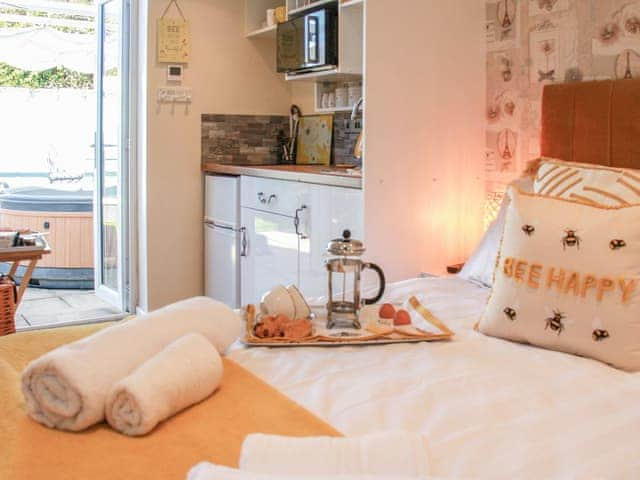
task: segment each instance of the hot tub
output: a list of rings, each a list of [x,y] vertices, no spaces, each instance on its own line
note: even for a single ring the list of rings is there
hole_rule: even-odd
[[[0,195],[0,225],[16,229],[25,228],[42,232],[48,232],[47,240],[51,247],[51,254],[44,256],[33,273],[30,285],[46,288],[73,289],[94,289],[93,230],[93,192],[84,190],[68,191],[60,189],[41,187],[25,187],[14,189]],[[0,263],[0,272],[4,273],[8,272],[8,265]],[[18,270],[17,281],[21,279],[24,270],[23,266]]]

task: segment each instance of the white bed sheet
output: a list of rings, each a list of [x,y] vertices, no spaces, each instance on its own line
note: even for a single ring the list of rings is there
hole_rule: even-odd
[[[423,294],[429,308],[457,333],[455,339],[447,342],[362,347],[240,348],[230,352],[229,356],[346,435],[356,435],[385,430],[406,430],[427,435],[432,461],[432,475],[448,478],[640,478],[640,375],[621,372],[596,361],[486,337],[471,328],[483,311],[489,290],[458,278],[409,279],[390,286],[387,298],[394,301],[406,299],[409,294]]]

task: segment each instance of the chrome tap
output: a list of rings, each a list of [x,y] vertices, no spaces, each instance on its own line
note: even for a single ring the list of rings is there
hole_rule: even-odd
[[[354,105],[351,114],[351,121],[355,120],[357,116],[359,111],[361,111],[361,107],[363,104],[363,97],[360,97],[356,103]]]

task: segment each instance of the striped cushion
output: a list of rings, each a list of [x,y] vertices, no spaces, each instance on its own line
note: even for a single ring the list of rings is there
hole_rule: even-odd
[[[534,182],[534,193],[573,200],[597,206],[626,206],[640,203],[640,170],[617,168],[569,162],[547,158],[542,158]]]

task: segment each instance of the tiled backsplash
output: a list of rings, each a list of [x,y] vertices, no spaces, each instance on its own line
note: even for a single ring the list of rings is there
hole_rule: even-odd
[[[217,114],[203,114],[201,127],[202,161],[212,161],[228,164],[272,164],[277,162],[280,156],[279,143],[279,136],[289,136],[289,117],[273,115],[239,115]],[[358,134],[346,129],[346,122],[349,118],[349,114],[344,112],[335,113],[332,163],[357,163],[352,154]]]
[[[351,130],[347,130],[345,122],[350,121],[350,113],[346,112],[337,112],[334,116],[333,146],[332,151],[333,156],[332,161],[335,164],[358,164],[360,160],[356,160],[353,156],[354,147],[358,137],[358,133]]]
[[[276,163],[279,155],[278,140],[279,135],[288,135],[289,123],[287,116],[253,115],[235,115],[203,114],[201,130],[202,150],[202,160],[228,164],[263,164]]]

